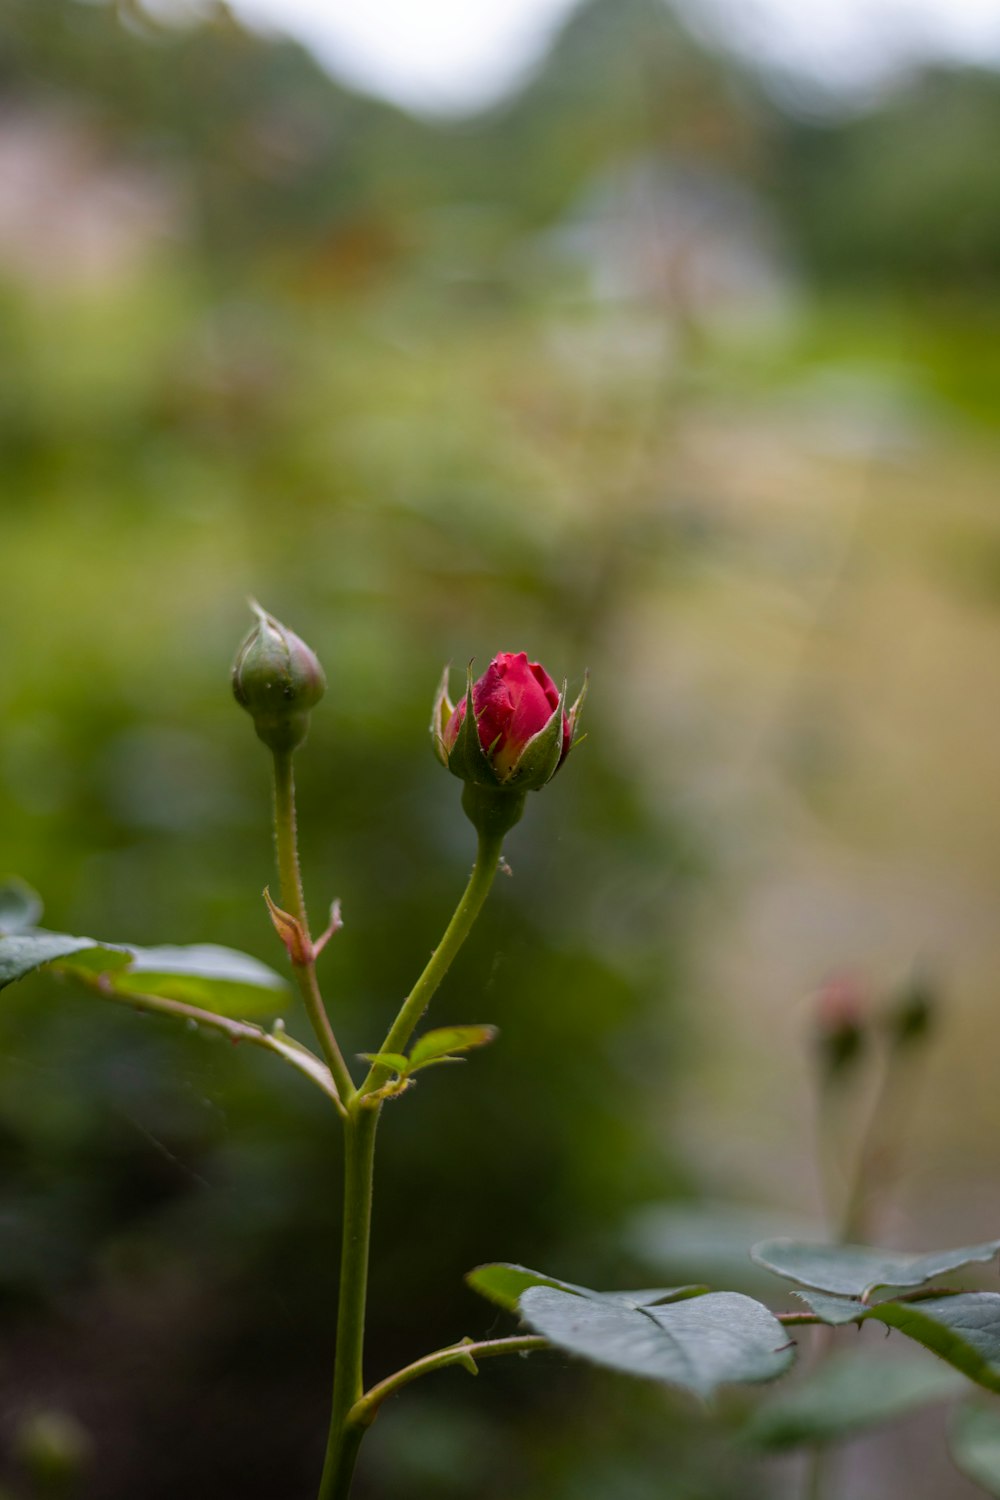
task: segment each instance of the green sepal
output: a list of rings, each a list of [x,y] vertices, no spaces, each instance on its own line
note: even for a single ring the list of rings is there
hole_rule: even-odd
[[[489,788],[498,788],[503,784],[492,767],[488,754],[482,746],[474,707],[472,665],[471,660],[467,669],[466,711],[461,723],[455,743],[450,752],[447,761],[448,769],[456,776],[467,783]]]
[[[551,779],[559,765],[562,753],[564,712],[567,687],[564,682],[558,704],[545,726],[526,742],[513,768],[502,784],[507,788],[523,791],[540,789]]]
[[[574,702],[567,712],[567,718],[570,734],[570,750],[577,743],[576,736],[577,725],[582,712],[583,705],[586,698],[589,686],[589,671],[585,671],[582,687]]]
[[[449,699],[448,690],[451,667],[449,663],[443,670],[433,705],[430,730],[434,752],[441,764],[448,768],[449,756],[444,740],[444,731],[454,711],[454,706]]]

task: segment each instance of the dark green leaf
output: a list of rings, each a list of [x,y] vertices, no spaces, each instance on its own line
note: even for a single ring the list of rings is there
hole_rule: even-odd
[[[421,1036],[411,1049],[409,1056],[409,1071],[413,1072],[435,1061],[488,1044],[494,1040],[497,1034],[497,1027],[490,1025],[467,1025],[435,1029]]]
[[[43,903],[37,893],[25,882],[18,877],[13,876],[0,879],[0,935],[16,934],[35,927],[43,912]]]
[[[851,1245],[816,1245],[785,1239],[763,1241],[752,1249],[752,1256],[756,1262],[779,1275],[813,1289],[842,1296],[865,1298],[878,1287],[909,1288],[921,1286],[938,1276],[968,1264],[990,1261],[1000,1250],[1000,1239],[957,1249],[918,1254]]]
[[[691,1286],[607,1293],[603,1293],[547,1276],[519,1265],[507,1263],[493,1263],[477,1267],[465,1276],[466,1283],[481,1295],[510,1311],[517,1311],[520,1296],[531,1287],[549,1287],[594,1301],[632,1307],[640,1307],[684,1299],[702,1294],[706,1288]]]
[[[1000,1408],[970,1403],[964,1403],[955,1409],[950,1427],[949,1444],[952,1459],[960,1471],[991,1495],[1000,1497]]]
[[[968,1387],[964,1378],[955,1371],[925,1358],[891,1354],[876,1356],[869,1350],[852,1350],[830,1356],[800,1382],[774,1396],[758,1409],[745,1429],[745,1437],[756,1446],[767,1449],[779,1449],[806,1443],[813,1444],[840,1439],[893,1419],[922,1406],[954,1397]]]
[[[864,1314],[864,1321],[876,1320],[896,1329],[941,1357],[975,1382],[991,1390],[1000,1392],[1000,1293],[965,1293],[910,1303],[888,1301],[877,1305]]]
[[[707,1399],[721,1383],[766,1381],[782,1373],[792,1363],[793,1351],[787,1333],[766,1307],[737,1293],[714,1293],[671,1305],[637,1307],[590,1299],[545,1286],[535,1286],[522,1293],[519,1305],[525,1321],[559,1347],[613,1369],[679,1386]]]

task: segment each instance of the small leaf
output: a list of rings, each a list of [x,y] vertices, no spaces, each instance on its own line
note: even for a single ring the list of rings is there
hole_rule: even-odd
[[[43,913],[43,903],[33,888],[16,876],[0,878],[0,934],[7,935],[20,933],[35,927]]]
[[[917,1254],[852,1245],[816,1245],[785,1239],[776,1239],[756,1244],[751,1253],[754,1261],[779,1275],[812,1289],[843,1296],[866,1298],[878,1287],[909,1288],[921,1286],[938,1276],[969,1264],[990,1261],[1000,1250],[1000,1239],[957,1249]]]
[[[1000,1497],[1000,1411],[994,1406],[987,1407],[979,1404],[964,1403],[955,1408],[950,1426],[949,1445],[951,1456],[956,1466],[961,1472],[991,1495]]]
[[[392,1052],[380,1052],[376,1053],[359,1053],[361,1059],[373,1065],[385,1066],[392,1069],[401,1076],[405,1076],[409,1068],[409,1061],[404,1054]]]
[[[964,1378],[955,1371],[929,1360],[904,1355],[873,1357],[869,1351],[851,1351],[831,1355],[798,1384],[777,1394],[755,1412],[744,1430],[744,1437],[756,1447],[772,1450],[837,1440],[889,1421],[925,1405],[954,1397],[968,1387]]]
[[[516,1264],[506,1263],[491,1263],[476,1268],[465,1276],[466,1283],[474,1290],[489,1300],[511,1311],[517,1311],[520,1296],[531,1287],[548,1287],[594,1301],[632,1307],[641,1307],[683,1299],[702,1294],[706,1288],[690,1286],[646,1290],[604,1293],[547,1276]]]
[[[782,1373],[792,1362],[793,1352],[785,1329],[763,1305],[737,1293],[714,1293],[666,1306],[628,1306],[590,1299],[544,1286],[535,1286],[522,1293],[519,1306],[526,1321],[555,1345],[606,1367],[687,1389],[706,1399],[722,1383],[766,1381]]]
[[[863,1316],[863,1321],[876,1320],[896,1329],[933,1352],[974,1381],[988,1389],[1000,1392],[1000,1293],[962,1293],[913,1303],[887,1301],[869,1309]]]
[[[497,1027],[490,1025],[468,1025],[434,1029],[418,1039],[411,1049],[409,1057],[409,1071],[413,1072],[434,1062],[455,1054],[486,1045],[493,1041],[497,1034]]]

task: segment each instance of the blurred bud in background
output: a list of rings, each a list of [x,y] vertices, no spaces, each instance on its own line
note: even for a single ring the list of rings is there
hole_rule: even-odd
[[[882,1018],[889,1046],[895,1051],[907,1050],[927,1041],[934,1031],[937,1018],[938,1004],[935,988],[925,975],[916,974],[892,996]]]
[[[841,974],[829,978],[817,994],[814,1006],[813,1045],[824,1082],[841,1081],[854,1070],[866,1049],[869,999],[866,987],[855,975]]]

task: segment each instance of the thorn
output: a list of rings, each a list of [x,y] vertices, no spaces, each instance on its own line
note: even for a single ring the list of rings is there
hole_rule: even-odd
[[[332,936],[343,927],[340,899],[336,898],[331,904],[330,911],[330,920],[326,929],[312,945],[312,955],[314,959],[320,954]]]

